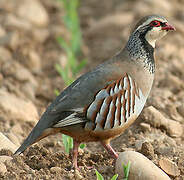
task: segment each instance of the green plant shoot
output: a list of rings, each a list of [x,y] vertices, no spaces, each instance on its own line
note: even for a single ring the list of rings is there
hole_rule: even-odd
[[[95,170],[97,178],[97,180],[104,180],[103,176],[96,170]],[[116,180],[118,178],[118,174],[116,174],[109,180]]]
[[[130,160],[127,165],[122,164],[124,171],[124,176],[123,180],[128,180],[129,173],[131,164]]]

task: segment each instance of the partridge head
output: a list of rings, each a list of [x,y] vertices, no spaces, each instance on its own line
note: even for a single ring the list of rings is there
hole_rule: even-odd
[[[138,22],[131,34],[127,43],[124,48],[113,57],[89,72],[81,76],[68,87],[51,103],[29,135],[15,153],[16,154],[22,153],[28,146],[51,134],[62,133],[73,137],[74,142],[73,157],[73,164],[74,168],[77,168],[77,161],[78,147],[81,142],[100,141],[107,151],[116,159],[118,155],[110,145],[110,140],[120,135],[134,122],[141,112],[144,106],[151,89],[154,77],[155,67],[154,54],[155,42],[159,39],[166,35],[168,31],[176,29],[163,17],[155,15],[145,17]]]

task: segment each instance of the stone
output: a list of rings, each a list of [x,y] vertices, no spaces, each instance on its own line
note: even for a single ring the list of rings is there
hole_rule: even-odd
[[[19,63],[15,61],[11,60],[9,61],[3,62],[2,68],[2,72],[5,77],[7,76],[11,76],[12,77],[18,81],[22,82],[25,85],[23,85],[19,88],[22,89],[28,90],[27,87],[28,85],[29,87],[29,91],[31,92],[27,92],[26,95],[30,96],[28,97],[33,97],[35,96],[35,92],[38,86],[38,84],[35,78],[29,70]],[[7,81],[10,87],[8,87],[10,90],[10,91],[15,92],[19,95],[21,96],[21,92],[16,91],[16,87],[11,84],[11,83]],[[11,90],[10,88],[12,86]]]
[[[27,60],[27,64],[29,68],[30,68],[32,72],[37,73],[39,73],[41,70],[41,61],[40,57],[36,51],[31,50],[28,52],[29,60],[28,62]]]
[[[11,132],[7,132],[9,133],[6,133],[6,135],[15,145],[20,146],[20,143],[18,137]]]
[[[7,149],[14,153],[18,147],[19,146],[17,146],[8,139],[5,135],[0,132],[0,150],[3,149]]]
[[[154,149],[151,143],[149,142],[144,142],[143,144],[142,142],[141,153],[143,154],[150,159],[153,159],[155,157],[154,153]]]
[[[167,118],[164,117],[157,109],[152,106],[150,106],[148,107],[143,110],[143,116],[146,122],[150,124],[154,127],[160,127],[163,123],[164,125],[164,127],[167,123]]]
[[[0,89],[0,108],[6,115],[7,113],[9,118],[20,120],[23,121],[30,121],[37,122],[38,120],[38,114],[37,110],[35,106],[30,100],[26,100],[19,98],[14,95],[9,93],[4,90]]]
[[[175,177],[180,175],[180,172],[177,165],[172,161],[166,158],[161,159],[159,162],[159,166],[160,164],[161,169],[163,169],[167,174]]]
[[[151,129],[150,124],[146,123],[140,123],[140,127],[145,131],[151,132]]]
[[[120,153],[117,160],[116,159],[115,170],[115,174],[116,172],[119,176],[118,177],[119,179],[123,179],[124,177],[124,169],[122,164],[127,165],[129,161],[131,163],[130,167],[129,176],[128,180],[170,180],[169,176],[166,174],[151,161],[140,153],[132,151],[126,151],[121,153]]]
[[[21,87],[21,91],[25,94],[23,95],[26,95],[27,98],[33,101],[35,100],[35,97],[36,89],[32,83],[28,82],[27,82]]]
[[[179,122],[172,120],[169,119],[167,125],[167,133],[172,137],[181,137],[183,134],[183,130],[184,128],[183,127]]]
[[[17,63],[15,63],[15,65],[14,74],[13,74],[15,78],[19,81],[24,82],[26,81],[32,83],[33,85],[33,86],[37,87],[38,85],[34,77],[28,69]]]
[[[8,14],[6,17],[5,24],[6,27],[11,28],[16,28],[22,30],[29,30],[31,27],[31,23],[30,23],[27,21],[16,16],[12,14]]]
[[[30,21],[33,25],[40,26],[45,26],[47,25],[49,21],[49,17],[47,13],[47,12],[44,7],[40,2],[41,1],[35,0],[23,0],[23,2],[19,4],[18,10],[17,11],[19,16],[24,19]]]
[[[0,157],[0,163],[4,163],[5,161],[9,161],[13,159],[12,157],[4,155],[3,155],[1,156]]]
[[[41,28],[43,29],[38,28],[40,29],[36,28],[35,29],[34,28],[32,32],[34,39],[36,39],[37,42],[44,43],[49,36],[50,34],[49,29],[48,29]]]
[[[184,116],[184,103],[182,104],[181,105],[177,107],[177,111],[178,111],[180,115],[182,115],[183,118]]]
[[[153,106],[149,106],[143,110],[143,115],[142,113],[143,119],[145,119],[147,123],[151,124],[152,126],[157,128],[162,127],[164,127],[169,135],[172,137],[178,137],[182,136],[183,132],[183,126],[178,122],[167,118],[163,116],[161,112],[160,112],[155,108]]]
[[[7,46],[11,49],[15,50],[18,46],[20,42],[19,34],[16,32],[10,32],[8,33],[7,33],[3,36],[0,37],[0,45],[3,46]]]
[[[62,171],[63,170],[59,167],[51,167],[50,170],[52,173],[61,173]]]
[[[3,174],[7,172],[7,169],[4,163],[0,162],[0,173]]]
[[[136,150],[137,151],[141,151],[142,145],[145,141],[146,142],[148,141],[145,139],[139,139],[141,140],[136,140],[135,144]],[[127,150],[128,149],[124,150],[127,151]]]

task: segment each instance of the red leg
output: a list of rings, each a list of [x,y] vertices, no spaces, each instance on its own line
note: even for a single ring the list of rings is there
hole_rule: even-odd
[[[76,170],[80,170],[80,169],[77,164],[77,162],[78,150],[80,143],[80,142],[74,140],[73,143],[73,156],[72,160],[73,158],[73,163],[72,167]],[[87,167],[88,169],[92,169],[94,167]]]
[[[116,160],[118,157],[118,155],[111,146],[110,144],[106,144],[102,142],[102,144],[109,154]]]
[[[73,161],[73,167],[74,169],[78,169],[77,160],[78,153],[78,149],[80,144],[81,143],[74,140],[73,143],[73,159],[72,157]]]

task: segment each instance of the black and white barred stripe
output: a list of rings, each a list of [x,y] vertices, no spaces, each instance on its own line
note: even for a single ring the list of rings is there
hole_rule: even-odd
[[[137,85],[133,79],[127,74],[126,73],[123,77],[116,81],[112,83],[103,89],[98,92],[95,97],[93,102],[85,109],[87,118],[94,122],[95,125],[93,129],[94,131],[112,129],[116,127],[120,127],[121,126],[128,121],[129,117],[133,114],[139,114],[141,111],[144,105],[145,101],[146,98],[142,95],[142,93],[140,89],[138,89]]]

